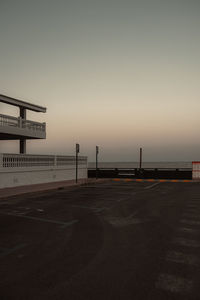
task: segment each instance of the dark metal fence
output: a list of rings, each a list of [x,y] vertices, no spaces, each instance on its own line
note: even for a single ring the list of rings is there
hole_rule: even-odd
[[[135,168],[99,168],[98,171],[98,178],[131,178],[152,179],[192,179],[192,169],[188,168],[141,168],[143,169]],[[95,168],[92,168],[88,169],[88,177],[91,178],[95,178],[96,176],[96,170]]]

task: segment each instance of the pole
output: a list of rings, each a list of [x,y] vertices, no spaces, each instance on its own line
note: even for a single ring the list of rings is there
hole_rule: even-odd
[[[19,146],[20,150],[20,154],[26,154],[26,140],[24,139],[20,139],[19,145],[21,146]]]
[[[98,179],[98,160],[99,148],[100,147],[96,146],[96,179]]]
[[[139,166],[140,170],[142,167],[142,148],[140,148],[140,166],[139,164],[140,168]]]
[[[20,155],[21,154],[26,154],[26,139],[20,139],[19,144]],[[20,107],[20,128],[21,126],[22,128],[23,120],[26,120],[26,109],[22,107]]]
[[[78,181],[78,154],[80,151],[80,145],[78,144],[76,144],[76,184]]]

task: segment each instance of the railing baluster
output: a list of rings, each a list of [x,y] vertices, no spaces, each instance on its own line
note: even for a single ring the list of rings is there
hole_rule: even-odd
[[[46,123],[41,123],[33,121],[23,119],[19,117],[20,118],[4,115],[0,114],[0,126],[12,126],[22,128],[24,128],[35,131],[45,131],[46,129]]]
[[[0,168],[20,168],[25,167],[23,168],[36,167],[55,167],[55,168],[64,166],[73,165],[75,164],[75,157],[73,156],[64,156],[44,155],[30,155],[16,154],[12,154],[8,153],[10,154],[0,154]],[[79,164],[82,165],[87,165],[87,157],[79,157]]]

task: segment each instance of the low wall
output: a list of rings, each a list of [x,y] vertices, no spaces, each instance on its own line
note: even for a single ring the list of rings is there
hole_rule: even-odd
[[[159,179],[192,179],[192,170],[190,169],[146,169],[141,169],[141,170],[136,168],[134,169],[117,168],[113,169],[99,168],[97,172],[98,179],[99,178],[128,178]],[[88,177],[91,178],[95,178],[96,176],[96,170],[94,169],[88,169]]]
[[[193,161],[192,164],[192,178],[195,180],[199,180],[200,178],[200,161]]]
[[[71,180],[75,180],[76,174],[75,157],[71,156],[47,156],[25,155],[21,155],[1,154],[2,162],[0,169],[0,189],[4,188],[21,186],[34,184],[38,184]],[[87,157],[79,157],[78,174],[78,179],[87,179]]]

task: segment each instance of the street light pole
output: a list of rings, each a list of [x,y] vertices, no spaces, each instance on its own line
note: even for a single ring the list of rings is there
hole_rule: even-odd
[[[98,158],[99,150],[99,146],[96,146],[96,180],[98,177]]]
[[[78,154],[80,151],[80,145],[78,144],[76,144],[76,184],[78,181]]]
[[[140,148],[140,163],[139,167],[140,165],[140,171],[142,167],[142,148]]]

